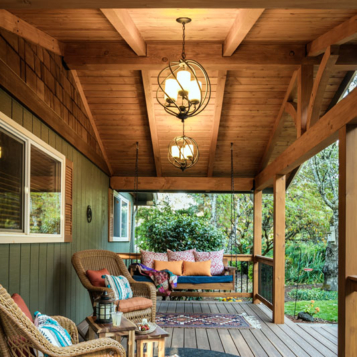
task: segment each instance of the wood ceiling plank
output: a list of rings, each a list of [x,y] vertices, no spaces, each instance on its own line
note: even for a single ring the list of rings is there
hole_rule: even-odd
[[[297,78],[298,84],[297,89],[298,87],[297,104],[297,136],[299,137],[306,131],[307,127],[307,120],[308,108],[313,85],[313,65],[302,65],[299,69]]]
[[[127,43],[138,56],[146,56],[146,44],[127,10],[123,9],[100,9],[106,17],[113,26],[124,39]]]
[[[326,89],[331,75],[333,71],[334,67],[339,55],[339,46],[329,46],[325,52],[317,73],[316,77],[314,81],[309,103],[307,115],[307,129],[316,123],[319,119],[323,100]],[[336,92],[336,90],[333,91]]]
[[[14,15],[7,11],[0,8],[0,27],[21,37],[54,53],[58,55],[62,55],[64,47],[63,44],[58,41],[44,32],[38,29]]]
[[[332,29],[319,37],[307,45],[308,56],[316,56],[322,53],[331,45],[340,45],[356,39],[357,39],[357,15],[351,18],[343,23]]]
[[[231,56],[242,42],[251,29],[264,11],[264,9],[239,9],[234,22],[224,42],[223,47],[223,56]]]
[[[94,120],[93,116],[82,87],[81,82],[75,70],[71,70],[78,91],[82,100],[85,109],[88,117],[92,126],[93,130],[99,146],[101,150],[102,154],[107,165],[110,173],[112,176],[113,172],[113,171],[105,149],[98,131],[95,120]]]

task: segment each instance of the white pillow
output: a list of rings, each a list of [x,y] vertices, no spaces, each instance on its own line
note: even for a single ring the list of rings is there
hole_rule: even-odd
[[[103,275],[102,278],[106,279],[105,280],[105,285],[110,288],[114,291],[115,299],[116,300],[124,300],[129,299],[133,297],[133,293],[128,280],[126,277],[122,276]]]

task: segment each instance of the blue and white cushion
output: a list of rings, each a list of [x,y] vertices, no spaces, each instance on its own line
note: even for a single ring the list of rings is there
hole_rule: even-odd
[[[42,335],[53,345],[58,347],[62,347],[71,346],[72,344],[71,338],[67,330],[62,327],[57,321],[52,318],[37,311],[34,315],[35,317],[34,323],[37,328]],[[36,357],[41,357],[44,355],[39,351],[35,351]]]
[[[103,275],[102,278],[106,279],[105,280],[105,285],[110,288],[114,291],[115,300],[124,300],[129,299],[133,297],[133,293],[130,286],[128,279],[126,277],[122,276]]]

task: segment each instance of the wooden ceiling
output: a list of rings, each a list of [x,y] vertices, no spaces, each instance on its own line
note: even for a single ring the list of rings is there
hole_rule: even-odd
[[[320,117],[338,100],[335,93],[340,93],[345,78],[357,68],[356,47],[345,47],[357,43],[356,31],[349,34],[348,39],[328,35],[332,42],[325,45],[344,45],[333,62],[326,65],[326,72],[322,71],[324,48],[319,50],[320,43],[328,41],[322,37],[329,31],[339,31],[337,26],[344,26],[341,31],[351,31],[351,26],[343,25],[357,14],[357,9],[190,9],[149,9],[138,8],[125,10],[75,9],[8,10],[14,15],[60,42],[62,54],[70,69],[75,70],[89,114],[92,118],[104,155],[113,176],[133,176],[135,167],[135,143],[139,141],[139,176],[186,177],[230,177],[230,143],[234,142],[235,176],[252,178],[277,157],[304,132],[301,122],[308,107],[314,77],[317,88],[322,76],[324,82],[318,111]],[[179,16],[192,17],[192,22],[185,27],[189,56],[201,61],[207,69],[212,85],[212,99],[203,113],[186,121],[186,133],[197,141],[200,149],[200,160],[194,167],[182,173],[167,161],[167,148],[170,140],[182,132],[182,122],[165,113],[156,100],[157,78],[158,71],[181,54],[182,27],[174,21]],[[301,73],[306,70],[311,72],[309,84],[300,86],[307,79]],[[314,43],[314,48],[308,44],[321,37],[321,41]]]

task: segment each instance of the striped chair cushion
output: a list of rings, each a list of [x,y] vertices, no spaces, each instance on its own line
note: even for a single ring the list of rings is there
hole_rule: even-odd
[[[102,275],[105,280],[105,285],[110,288],[114,291],[115,299],[116,300],[124,300],[129,299],[133,297],[133,293],[130,286],[128,279],[126,277],[122,276]]]

